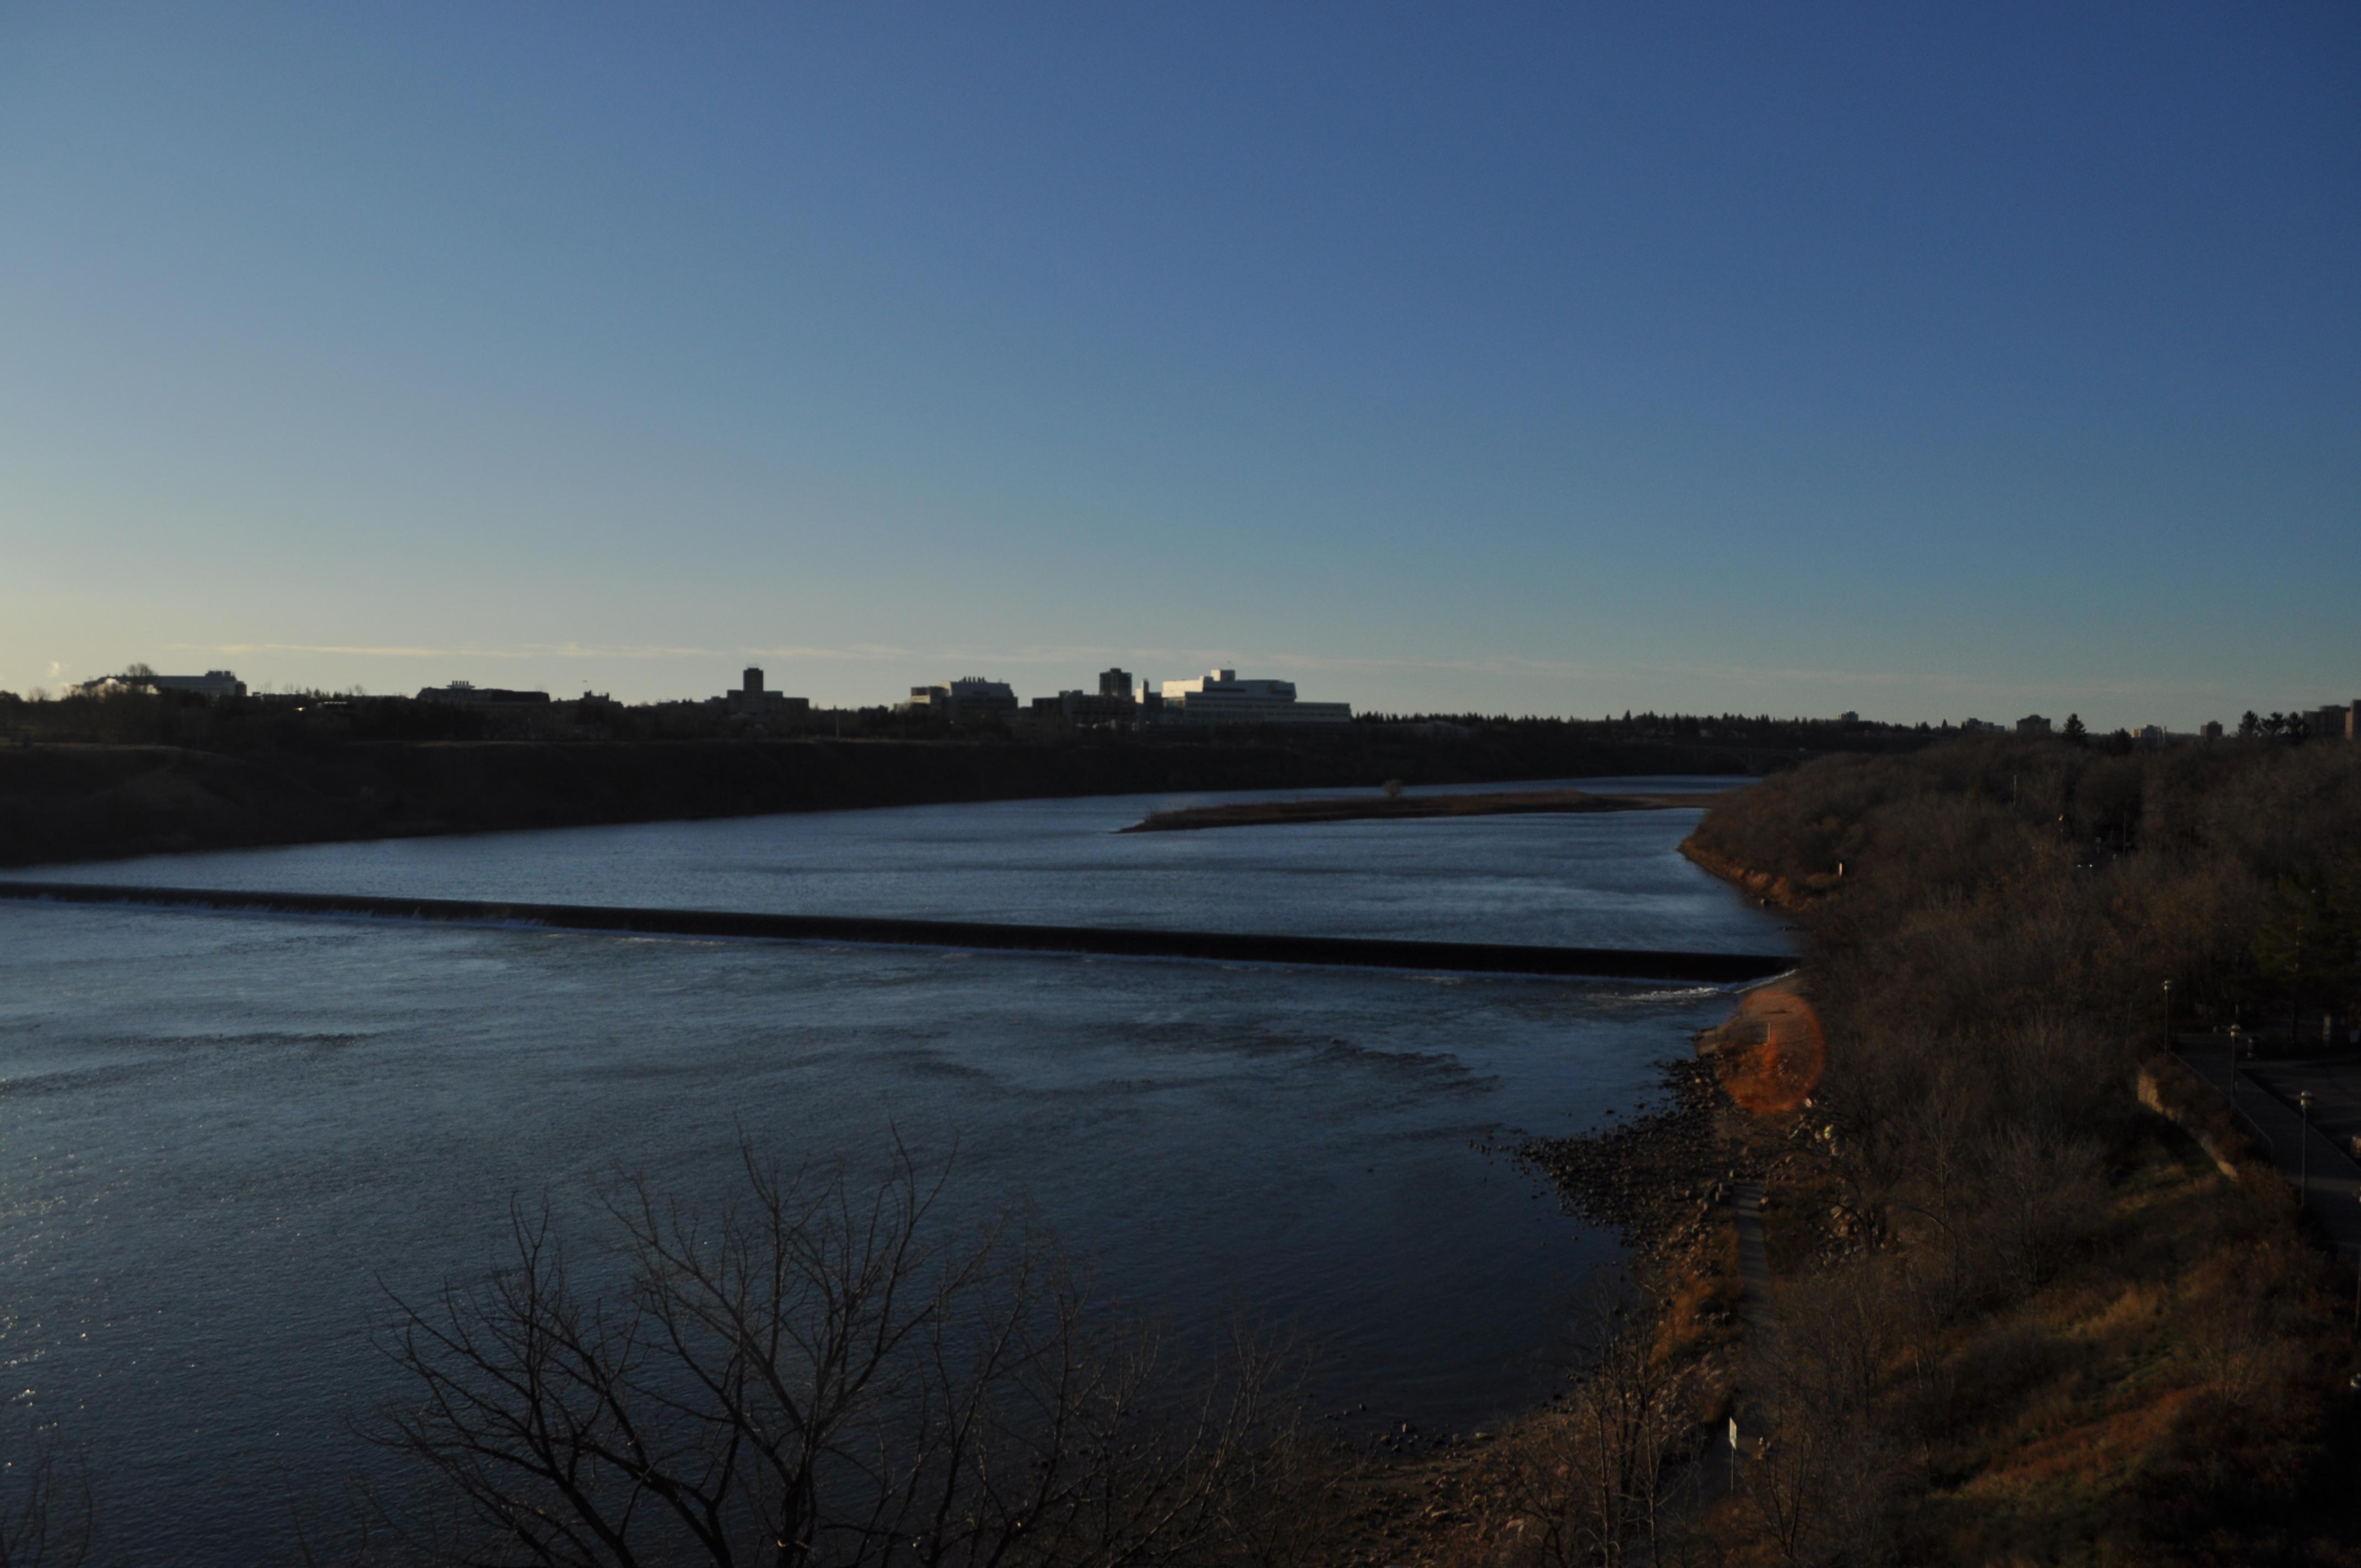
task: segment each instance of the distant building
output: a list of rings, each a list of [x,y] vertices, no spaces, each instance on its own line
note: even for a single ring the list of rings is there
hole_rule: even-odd
[[[972,676],[933,685],[911,687],[908,701],[901,706],[911,711],[941,714],[955,725],[969,724],[990,718],[1014,719],[1020,706],[1013,689],[1005,683]]]
[[[2016,721],[2015,729],[2018,734],[2027,736],[2045,736],[2052,733],[2052,724],[2048,718],[2036,714],[2025,717]]]
[[[247,686],[228,670],[211,670],[201,675],[156,675],[148,677],[149,684],[159,691],[185,692],[201,696],[210,700],[245,696]]]
[[[1993,732],[2002,729],[2000,725],[1973,717],[1970,717],[1963,720],[1960,727],[1962,733],[1976,733]]]
[[[1235,724],[1293,725],[1349,723],[1351,717],[1349,704],[1298,702],[1294,683],[1276,680],[1239,680],[1234,669],[1214,669],[1203,677],[1162,683],[1161,695],[1166,717],[1189,724]]]
[[[533,707],[545,707],[550,701],[547,692],[478,687],[467,681],[455,680],[443,687],[422,688],[415,699],[421,702],[446,704],[483,709],[514,709]]]
[[[728,714],[760,718],[782,718],[791,715],[808,713],[810,704],[808,698],[790,696],[765,689],[764,673],[761,668],[749,666],[743,670],[741,687],[725,693],[720,700]]]
[[[2202,740],[2209,742],[2219,740],[2224,738],[2224,730],[2223,724],[2219,721],[2208,720],[2202,726],[2200,733]]]
[[[1096,693],[1062,689],[1055,697],[1036,699],[1032,706],[1037,715],[1053,716],[1060,720],[1080,726],[1126,724],[1137,718],[1138,705],[1133,691],[1133,675],[1118,667],[1100,673]]]
[[[2305,715],[2311,738],[2327,740],[2347,740],[2355,738],[2355,718],[2357,712],[2361,712],[2361,703],[2326,706]]]
[[[1859,716],[1856,710],[1846,710],[1840,716],[1839,722],[1846,725],[1853,725],[1859,723]]]
[[[2147,725],[2133,733],[2136,742],[2143,748],[2153,750],[2162,749],[2169,738],[2160,726]]]
[[[1137,717],[1137,705],[1128,691],[1115,695],[1065,689],[1056,696],[1035,698],[1030,706],[1036,717],[1085,727],[1129,723]]]
[[[211,701],[246,696],[247,685],[227,670],[211,670],[201,675],[168,675],[137,671],[117,675],[109,675],[74,686],[75,694],[87,696],[104,696],[140,690],[192,694]]]

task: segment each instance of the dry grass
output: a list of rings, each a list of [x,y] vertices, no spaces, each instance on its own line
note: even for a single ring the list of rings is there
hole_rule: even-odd
[[[2288,1206],[2222,1176],[2185,1134],[2159,1117],[2138,1116],[2111,1152],[2105,1209],[2082,1251],[2043,1287],[2005,1307],[1940,1328],[1932,1366],[1914,1371],[1899,1349],[1884,1366],[1880,1428],[1897,1469],[1899,1540],[1847,1561],[1944,1564],[2197,1565],[2289,1561],[2323,1568],[2361,1568],[2361,1530],[2335,1515],[2361,1479],[2353,1451],[2335,1448],[2322,1397],[2356,1365],[2334,1279],[2297,1233]],[[1324,1562],[1364,1568],[1538,1568],[1543,1554],[1516,1505],[1515,1475],[1549,1444],[1552,1412],[1543,1410],[1476,1443],[1358,1474]],[[1735,1228],[1722,1221],[1666,1275],[1655,1346],[1659,1357],[1699,1366],[1711,1387],[1724,1389],[1740,1343]],[[1905,1240],[1872,1257],[1833,1246],[1813,1221],[1828,1176],[1776,1128],[1756,1128],[1757,1150],[1777,1163],[1771,1183],[1795,1269],[1782,1299],[1808,1300],[1814,1278],[1891,1264],[1911,1252]],[[1731,1564],[1783,1563],[1752,1514],[1708,1485],[1683,1524],[1679,1562]],[[1716,1427],[1727,1408],[1718,1394],[1697,1406]]]
[[[1916,1538],[1927,1562],[2159,1563],[2215,1560],[2191,1540],[2228,1530],[2231,1555],[2300,1551],[2307,1563],[2361,1563],[2361,1535],[2278,1541],[2251,1528],[2256,1515],[2301,1513],[2301,1492],[2339,1457],[2321,1442],[2320,1392],[2353,1361],[2319,1257],[2304,1247],[2287,1210],[2223,1179],[2181,1133],[2152,1122],[2111,1190],[2106,1224],[2089,1254],[2014,1310],[1960,1327],[1944,1346],[1940,1376],[1949,1397],[1932,1410]],[[2204,1464],[2217,1450],[2235,1453],[2231,1464]]]

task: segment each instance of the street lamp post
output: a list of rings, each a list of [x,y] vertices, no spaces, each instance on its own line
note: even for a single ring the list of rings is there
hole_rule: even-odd
[[[2309,1194],[2309,1113],[2314,1097],[2309,1089],[2298,1091],[2298,1103],[2301,1120],[2300,1136],[2301,1195],[2307,1201]]]

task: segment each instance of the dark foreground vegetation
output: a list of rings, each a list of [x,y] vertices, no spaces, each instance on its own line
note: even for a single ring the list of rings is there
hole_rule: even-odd
[[[314,1522],[309,1555],[349,1563],[888,1564],[1272,1563],[1300,1561],[1309,1521],[1284,1503],[1318,1493],[1317,1463],[1298,1433],[1283,1356],[1243,1335],[1185,1363],[1153,1331],[1099,1309],[1047,1241],[1008,1220],[968,1233],[932,1221],[942,1183],[903,1157],[882,1188],[861,1194],[837,1177],[784,1176],[748,1153],[743,1202],[722,1216],[685,1214],[628,1179],[605,1194],[610,1234],[586,1268],[542,1212],[518,1212],[508,1263],[486,1283],[399,1305],[388,1347],[412,1388],[367,1421],[367,1434],[398,1462],[388,1480],[357,1488],[352,1515]]]
[[[1176,791],[1436,784],[1606,774],[1764,773],[1832,747],[1916,747],[1928,737],[1917,731],[1763,718],[1565,720],[1489,718],[1367,720],[1330,729],[1087,729],[1045,725],[958,729],[881,709],[797,716],[774,729],[717,715],[697,705],[553,704],[525,718],[401,698],[254,697],[210,703],[188,695],[137,693],[31,703],[0,692],[0,867],[231,847],[948,802]]]

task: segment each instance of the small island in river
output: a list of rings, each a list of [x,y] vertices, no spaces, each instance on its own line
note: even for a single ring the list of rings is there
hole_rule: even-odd
[[[1233,804],[1155,813],[1120,832],[1168,831],[1257,825],[1319,823],[1369,818],[1420,818],[1512,814],[1587,813],[1708,807],[1724,792],[1620,795],[1598,795],[1569,788],[1411,796],[1389,795],[1302,799]]]

